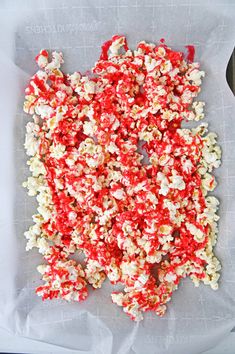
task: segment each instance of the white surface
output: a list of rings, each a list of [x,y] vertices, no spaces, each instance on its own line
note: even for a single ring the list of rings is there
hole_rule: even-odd
[[[11,353],[18,353],[41,354],[55,354],[59,353],[68,354],[73,354],[77,352],[72,350],[67,350],[58,346],[48,344],[32,340],[25,338],[13,336],[4,330],[0,329],[0,352]],[[200,354],[234,354],[235,342],[235,333],[233,332],[225,337],[216,347],[209,350],[205,352],[201,352]],[[151,354],[149,353],[143,352],[140,354]],[[189,351],[187,354],[191,354]]]
[[[1,128],[0,132],[1,166],[5,167],[0,175],[1,215],[0,231],[4,241],[0,250],[0,322],[3,327],[10,328],[16,333],[50,343],[57,343],[60,347],[75,348],[77,353],[96,354],[135,354],[166,354],[179,353],[194,354],[201,353],[227,336],[234,325],[235,315],[235,256],[234,236],[235,226],[235,181],[234,98],[226,83],[225,70],[234,45],[234,1],[176,0],[135,0],[99,0],[95,1],[81,0],[71,0],[29,1],[0,1],[0,73],[1,77],[0,94]],[[24,128],[27,116],[22,113],[23,91],[29,77],[37,69],[32,60],[41,48],[63,50],[66,63],[65,71],[86,70],[90,68],[98,57],[101,44],[115,33],[126,33],[131,49],[142,39],[155,42],[164,36],[168,45],[181,49],[186,44],[196,44],[196,55],[207,75],[202,86],[201,99],[206,101],[207,120],[210,124],[210,130],[215,130],[219,135],[223,151],[223,164],[218,173],[219,186],[215,192],[221,199],[220,213],[221,217],[217,254],[222,262],[223,270],[219,291],[214,292],[207,287],[194,288],[190,281],[184,281],[174,296],[166,316],[161,319],[149,313],[141,324],[133,324],[120,309],[111,304],[109,293],[111,288],[106,284],[102,289],[92,293],[86,302],[79,304],[69,304],[59,301],[42,303],[34,294],[34,288],[40,281],[35,266],[42,261],[35,251],[26,255],[23,233],[31,223],[34,204],[20,186],[25,177],[25,155],[22,147],[24,136]]]

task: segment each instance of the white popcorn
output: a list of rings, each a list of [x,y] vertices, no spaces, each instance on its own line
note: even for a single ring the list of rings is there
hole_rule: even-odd
[[[107,223],[111,218],[115,212],[116,211],[115,208],[110,208],[112,209],[105,210],[102,214],[102,215],[99,219],[99,221],[100,225],[104,225],[107,224]]]
[[[73,211],[72,210],[69,214],[69,219],[72,221],[76,220],[77,216],[77,213]]]
[[[115,143],[113,142],[109,142],[111,143],[107,146],[107,150],[111,153],[118,153],[119,151],[119,150]]]
[[[43,265],[39,265],[37,268],[38,272],[43,275],[44,274],[50,270],[50,266],[49,266],[45,264],[41,264]]]
[[[74,166],[78,158],[78,155],[76,154],[72,154],[68,156],[65,161],[66,161],[67,165],[71,167]]]
[[[81,74],[78,72],[74,72],[73,74],[69,75],[68,76],[69,81],[70,79],[71,85],[73,88],[77,87],[80,82],[81,78]]]
[[[171,183],[169,184],[169,188],[181,190],[184,190],[185,188],[185,183],[182,176],[176,175],[174,175],[170,177]]]
[[[205,105],[205,103],[203,102],[195,102],[197,101],[193,102],[192,106],[195,112],[195,121],[198,121],[204,118],[203,108]]]
[[[120,125],[120,123],[118,119],[115,119],[112,125],[112,128],[114,131],[117,130],[117,129]]]
[[[99,161],[95,159],[91,158],[87,158],[86,161],[88,166],[92,168],[97,168],[99,165]]]
[[[145,131],[141,132],[139,134],[139,139],[142,140],[149,142],[149,141],[154,140],[154,137],[153,132]]]
[[[54,179],[55,184],[56,188],[60,190],[64,188],[64,186],[62,182],[62,180],[55,178],[57,179]]]
[[[49,220],[51,217],[52,216],[50,207],[45,204],[40,204],[38,208],[37,209],[40,214],[41,214],[45,221],[45,222]]]
[[[195,128],[194,128],[191,130],[194,135],[198,134],[202,136],[208,131],[208,123],[204,123],[206,122],[202,123],[198,126]]]
[[[161,58],[164,58],[166,54],[166,51],[164,47],[158,47],[156,54]]]
[[[54,114],[54,109],[48,105],[44,104],[39,104],[35,106],[35,110],[36,114],[38,114],[42,119],[49,118]]]
[[[195,67],[195,68],[189,70],[189,71],[186,75],[186,76],[188,79],[188,80],[192,81],[193,84],[197,86],[200,86],[202,82],[201,79],[201,78],[205,76],[205,72],[203,71],[199,71],[198,68]],[[193,64],[190,66],[193,67]]]
[[[135,275],[138,269],[137,264],[133,261],[129,262],[125,262],[125,261],[121,263],[120,267],[122,271],[123,275],[127,275],[130,276],[130,277]]]
[[[174,112],[170,110],[166,109],[164,109],[162,113],[162,119],[169,121],[171,121],[176,118],[177,118],[178,114],[177,112]]]
[[[51,145],[50,150],[52,158],[53,157],[57,159],[59,159],[63,157],[65,153],[66,147],[67,146],[60,144],[56,144],[58,145]]]
[[[122,306],[124,295],[121,293],[112,293],[111,295],[112,301],[118,305],[118,306]]]
[[[212,196],[207,196],[205,200],[206,200],[206,203],[207,207],[208,207],[215,211],[218,209],[219,201],[216,197]]]
[[[172,65],[170,61],[168,60],[167,60],[160,65],[160,71],[163,73],[161,74],[165,74],[172,70]]]
[[[96,85],[94,81],[89,80],[85,82],[84,87],[86,93],[89,94],[94,94],[95,92]]]
[[[22,183],[23,187],[24,187],[28,189],[28,195],[31,196],[35,196],[39,190],[40,187],[43,183],[43,179],[38,177],[28,177],[27,181]]]
[[[155,194],[151,193],[153,192],[148,192],[147,195],[147,199],[149,200],[154,204],[158,204],[158,199]]]
[[[185,89],[183,92],[182,96],[181,94],[181,99],[183,103],[190,103],[192,101],[193,95],[193,94],[189,89]]]
[[[172,273],[167,273],[165,277],[165,280],[168,282],[174,282],[177,278],[176,274]]]
[[[95,122],[91,121],[85,121],[83,125],[83,130],[84,134],[92,137],[96,131],[97,129],[96,124],[95,126]]]
[[[28,240],[26,246],[26,251],[28,251],[35,247],[37,247],[37,238],[35,234],[27,232],[24,233],[25,236]]]
[[[170,201],[167,199],[165,199],[164,202],[164,208],[167,208],[169,211],[171,220],[175,222],[177,221],[177,216],[176,218],[177,213],[177,209],[180,208],[180,204],[179,203],[175,203],[175,204]]]
[[[165,196],[166,196],[169,190],[169,182],[167,178],[162,172],[158,172],[157,175],[157,177],[161,184],[160,183],[160,187],[159,194],[161,194]]]
[[[39,139],[39,125],[32,122],[28,122],[26,126],[26,133],[24,146],[26,150],[26,154],[30,156],[35,156],[38,150],[39,144],[38,137]]]
[[[137,322],[142,320],[143,318],[143,316],[140,310],[139,309],[139,305],[137,304],[134,305],[133,303],[128,306],[129,307],[125,307],[124,306],[123,311],[126,312],[132,316],[133,316],[133,317]]]
[[[47,254],[47,252],[48,252],[50,248],[49,244],[46,240],[45,238],[38,238],[37,241],[37,246],[39,249],[39,253],[44,254],[42,255]]]
[[[159,232],[164,235],[168,235],[171,234],[172,230],[172,226],[168,225],[161,225],[159,229]]]
[[[150,72],[154,70],[157,66],[161,64],[161,60],[157,61],[148,55],[145,55],[145,65],[147,72]]]
[[[34,177],[38,177],[40,175],[45,175],[46,171],[44,166],[42,162],[40,161],[38,157],[34,156],[29,160],[27,164],[31,167],[29,168],[32,173],[33,178]]]

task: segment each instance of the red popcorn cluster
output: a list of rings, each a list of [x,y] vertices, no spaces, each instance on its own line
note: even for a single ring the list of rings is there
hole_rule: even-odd
[[[152,311],[161,316],[165,313],[167,303],[183,278],[189,276],[197,287],[201,281],[217,290],[220,264],[212,252],[216,241],[218,216],[216,212],[219,204],[217,198],[206,195],[216,187],[216,181],[211,172],[220,165],[221,151],[216,142],[216,134],[207,132],[207,123],[202,124],[192,129],[181,128],[182,122],[204,119],[203,102],[193,101],[198,95],[204,72],[199,70],[199,64],[186,61],[183,53],[173,50],[162,42],[158,45],[140,42],[134,52],[129,50],[125,36],[115,36],[103,45],[101,57],[96,63],[91,76],[85,76],[78,72],[66,76],[60,69],[63,60],[62,53],[53,52],[51,60],[47,51],[43,49],[36,58],[40,69],[31,79],[26,91],[24,110],[34,118],[26,127],[25,149],[30,158],[28,164],[32,174],[23,185],[29,189],[29,195],[36,196],[39,205],[37,214],[33,215],[34,224],[25,234],[27,241],[27,250],[37,247],[47,263],[38,267],[44,283],[35,290],[44,299],[84,300],[87,295],[87,283],[98,289],[107,277],[112,284],[121,283],[124,291],[111,293],[112,301],[118,305],[134,320],[142,320],[144,311]],[[82,252],[85,258],[84,268],[69,257],[76,252]]]

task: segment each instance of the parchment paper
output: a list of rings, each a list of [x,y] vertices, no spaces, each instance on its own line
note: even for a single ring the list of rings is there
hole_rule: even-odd
[[[213,346],[229,332],[235,324],[235,141],[234,98],[225,79],[226,67],[234,45],[235,33],[234,21],[235,1],[162,0],[156,1],[99,0],[93,1],[86,0],[68,1],[57,0],[43,1],[4,1],[0,1],[0,70],[1,74],[0,95],[0,155],[1,159],[0,190],[1,205],[0,218],[1,245],[0,250],[0,325],[16,334],[76,350],[76,353],[104,354],[157,354],[193,354],[200,353]],[[206,103],[206,119],[210,124],[210,130],[219,133],[219,142],[223,150],[223,165],[217,172],[218,186],[214,193],[221,200],[218,244],[215,251],[223,266],[219,290],[215,292],[205,285],[195,289],[190,280],[185,280],[174,295],[164,319],[149,313],[141,323],[134,323],[117,307],[111,303],[109,285],[107,281],[101,290],[91,291],[88,299],[83,303],[69,304],[61,301],[43,302],[34,294],[34,288],[41,282],[35,266],[41,263],[41,258],[35,250],[26,254],[23,233],[31,223],[31,216],[35,210],[36,204],[20,186],[28,174],[23,146],[25,125],[29,117],[22,112],[24,92],[28,79],[37,69],[33,59],[41,48],[63,51],[65,60],[64,70],[71,72],[78,70],[84,72],[90,68],[98,58],[101,44],[116,33],[125,34],[132,50],[140,39],[155,42],[164,37],[169,46],[183,50],[183,45],[192,44],[196,45],[196,56],[207,75],[203,82],[201,97]]]

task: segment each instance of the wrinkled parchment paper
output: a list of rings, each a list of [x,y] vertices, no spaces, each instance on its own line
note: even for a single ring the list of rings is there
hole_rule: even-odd
[[[7,1],[1,0],[0,5],[0,71],[1,75],[0,94],[0,153],[1,159],[0,182],[0,230],[1,236],[0,259],[0,325],[16,334],[76,350],[76,353],[98,354],[158,354],[197,354],[212,347],[230,331],[235,324],[235,149],[235,135],[234,98],[225,79],[226,67],[234,45],[235,33],[234,21],[235,5],[233,0],[210,1],[202,0],[144,0],[91,0]],[[110,286],[107,281],[101,290],[91,291],[88,299],[82,303],[67,304],[61,301],[43,302],[34,294],[34,289],[41,281],[35,267],[41,263],[41,256],[35,251],[26,254],[23,233],[31,223],[31,217],[36,207],[35,201],[27,195],[20,185],[28,174],[23,146],[25,124],[30,118],[22,112],[24,89],[30,77],[37,69],[33,59],[41,48],[63,51],[65,60],[64,71],[71,72],[78,70],[84,72],[92,67],[99,55],[101,43],[118,33],[127,35],[130,47],[134,49],[137,42],[143,40],[155,42],[164,37],[168,45],[183,50],[186,44],[196,45],[196,58],[207,75],[202,86],[200,98],[206,102],[206,120],[210,125],[210,130],[217,132],[223,151],[223,165],[217,172],[218,186],[214,193],[221,200],[218,244],[215,251],[223,266],[219,290],[215,292],[205,285],[195,289],[190,280],[185,280],[174,294],[165,317],[161,318],[149,313],[141,323],[134,323],[116,306],[111,303]]]

